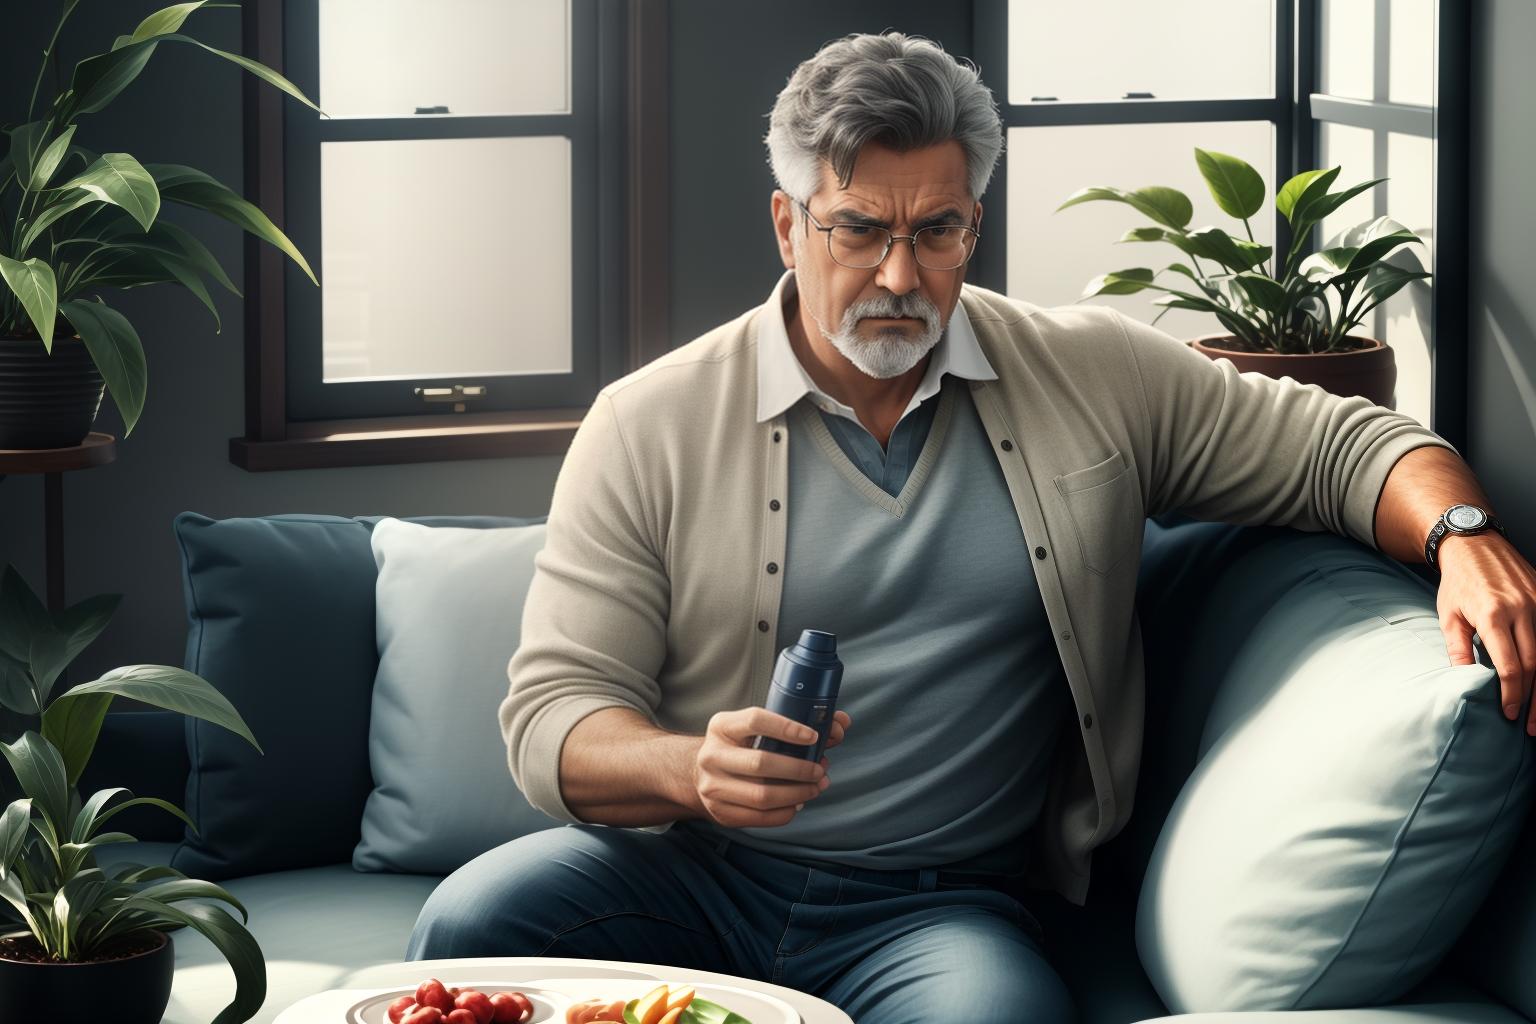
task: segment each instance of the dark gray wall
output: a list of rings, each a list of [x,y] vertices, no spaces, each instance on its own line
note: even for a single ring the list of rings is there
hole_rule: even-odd
[[[1536,7],[1527,0],[1491,0],[1477,5],[1473,39],[1472,138],[1469,183],[1472,206],[1470,225],[1469,444],[1471,462],[1517,545],[1528,558],[1536,557],[1536,259],[1536,196],[1531,189],[1529,169],[1536,164],[1536,66],[1530,59],[1530,42],[1536,39]]]

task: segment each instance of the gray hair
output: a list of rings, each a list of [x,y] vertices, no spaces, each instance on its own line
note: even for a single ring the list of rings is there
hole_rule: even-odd
[[[829,43],[797,67],[775,101],[765,139],[774,176],[780,188],[793,197],[805,201],[821,187],[820,160],[828,161],[841,187],[847,188],[860,148],[871,140],[903,152],[954,140],[964,149],[972,200],[982,197],[1004,143],[995,97],[981,81],[972,61],[951,57],[940,46],[921,37],[890,31],[880,34],[852,34]]]

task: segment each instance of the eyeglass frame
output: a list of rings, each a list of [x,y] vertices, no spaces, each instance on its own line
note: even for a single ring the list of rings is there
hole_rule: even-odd
[[[829,257],[838,265],[847,269],[874,270],[882,266],[897,240],[906,240],[910,243],[915,263],[921,268],[938,272],[946,272],[961,269],[968,264],[981,237],[976,225],[948,224],[929,225],[910,235],[899,235],[880,225],[840,224],[825,226],[809,209],[806,203],[794,197],[790,197],[813,223],[812,227],[825,233]],[[879,260],[868,267],[852,267],[840,262],[832,252],[831,233],[838,226],[847,227],[866,227],[886,231],[888,238],[887,245]],[[964,260],[955,266],[947,268],[931,268],[922,263],[916,251],[916,236],[922,232],[937,227],[949,227],[969,232],[975,237]]]

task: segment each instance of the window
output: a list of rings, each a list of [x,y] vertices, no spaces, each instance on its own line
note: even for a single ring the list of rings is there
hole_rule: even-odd
[[[1307,246],[1311,252],[1345,228],[1386,213],[1423,237],[1426,245],[1403,247],[1389,261],[1435,274],[1430,280],[1414,282],[1377,308],[1361,329],[1392,344],[1398,363],[1397,407],[1459,445],[1464,437],[1465,238],[1465,112],[1467,100],[1465,11],[1462,5],[1434,0],[1187,0],[1171,7],[1124,0],[1082,0],[1069,6],[1036,0],[978,0],[975,30],[981,74],[999,98],[1007,134],[1005,156],[987,200],[986,221],[1003,226],[1008,243],[978,253],[978,280],[1043,306],[1075,303],[1091,277],[1128,266],[1167,267],[1177,252],[1132,251],[1115,240],[1147,219],[1122,204],[1093,203],[1053,212],[1070,194],[1087,185],[1167,185],[1183,191],[1194,203],[1192,225],[1213,224],[1241,237],[1243,225],[1217,208],[1193,160],[1195,146],[1237,155],[1261,171],[1271,212],[1275,187],[1303,169],[1343,165],[1337,188],[1388,176],[1325,220]],[[1191,337],[1221,331],[1214,318],[1195,311],[1167,310],[1157,325],[1174,336]],[[1144,293],[1092,298],[1147,323],[1164,311]],[[1255,242],[1289,246],[1289,225],[1279,214],[1251,222]]]
[[[285,230],[315,269],[319,287],[281,254],[247,243],[247,431],[231,443],[231,459],[251,470],[562,452],[598,389],[655,353],[635,337],[625,246],[639,242],[649,222],[631,223],[648,195],[636,186],[661,181],[654,153],[636,172],[634,122],[665,117],[654,65],[633,60],[632,40],[656,37],[656,16],[637,13],[644,5],[580,0],[281,0],[245,7],[246,52],[283,72],[326,112],[323,117],[265,87],[247,90],[247,194]]]

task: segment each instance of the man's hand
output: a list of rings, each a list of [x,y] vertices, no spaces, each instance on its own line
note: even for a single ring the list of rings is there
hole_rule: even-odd
[[[716,713],[709,722],[694,764],[693,785],[701,809],[716,822],[727,827],[765,827],[782,825],[790,821],[805,802],[815,798],[830,785],[825,755],[819,763],[751,748],[754,737],[763,736],[793,744],[808,745],[816,740],[814,731],[760,706]],[[845,711],[836,711],[825,749],[840,745],[851,720]]]
[[[1436,555],[1442,574],[1436,602],[1452,665],[1473,664],[1472,634],[1475,630],[1499,674],[1502,704],[1506,718],[1515,719],[1536,678],[1536,570],[1497,532],[1489,531],[1474,535],[1446,534]],[[1526,731],[1536,737],[1536,701],[1528,711]]]

